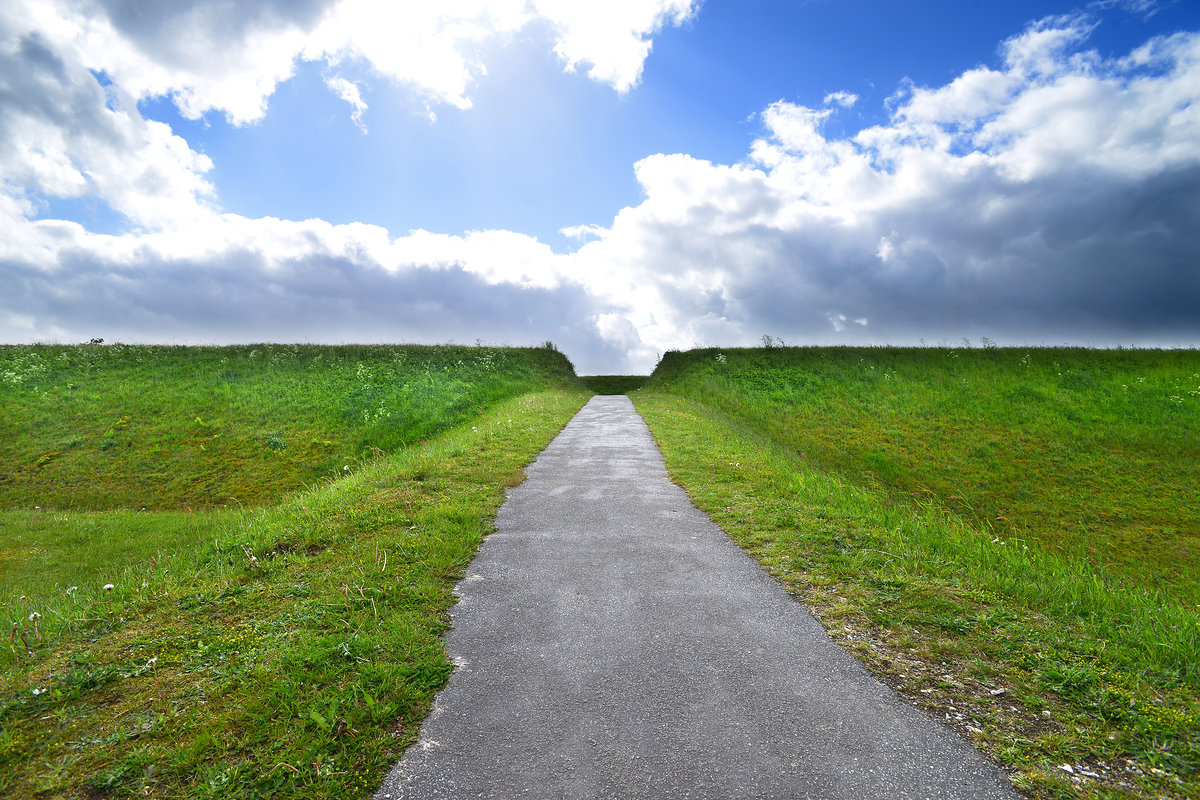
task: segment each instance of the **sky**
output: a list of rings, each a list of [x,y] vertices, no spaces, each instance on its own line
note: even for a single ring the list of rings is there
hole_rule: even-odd
[[[582,374],[648,372],[666,350],[760,344],[914,344],[990,340],[1002,345],[1200,346],[1200,4],[1190,0],[1043,2],[963,0],[442,0],[416,3],[361,0],[10,0],[0,6],[0,342],[445,342],[559,346]]]

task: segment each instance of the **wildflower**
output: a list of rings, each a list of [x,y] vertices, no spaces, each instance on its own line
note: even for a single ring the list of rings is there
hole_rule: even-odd
[[[35,688],[31,690],[31,693],[35,696],[42,694],[45,690],[39,687],[40,688]]]
[[[350,465],[344,465],[343,467],[343,471],[348,471],[350,467],[348,466]]]
[[[28,618],[30,622],[35,622],[39,619],[41,615],[37,612],[32,612]]]
[[[110,583],[103,585],[103,590],[106,591],[111,591],[115,588],[114,584]]]
[[[78,586],[71,586],[65,591],[66,595],[73,597],[78,590]]]

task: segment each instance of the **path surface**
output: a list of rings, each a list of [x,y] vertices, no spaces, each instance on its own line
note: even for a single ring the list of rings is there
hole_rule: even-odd
[[[627,397],[594,397],[528,470],[528,480],[511,492],[460,589],[446,646],[458,666],[414,744],[390,774],[376,798],[668,798],[1016,798],[1006,779],[957,736],[906,706],[830,639],[806,609],[792,599],[668,480],[660,454]]]

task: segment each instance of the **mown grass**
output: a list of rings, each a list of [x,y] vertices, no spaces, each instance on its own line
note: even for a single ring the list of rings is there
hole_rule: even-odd
[[[586,400],[565,359],[553,352],[491,351],[502,379],[484,392],[472,385],[466,358],[483,352],[445,349],[439,384],[422,371],[408,378],[427,389],[428,406],[409,406],[423,423],[389,440],[399,448],[387,453],[383,438],[353,432],[365,448],[332,477],[262,507],[196,513],[35,510],[8,512],[0,536],[5,552],[56,552],[66,563],[44,569],[7,561],[3,569],[12,592],[1,609],[11,633],[0,655],[0,797],[365,797],[378,787],[385,772],[414,738],[429,704],[452,670],[440,645],[454,588],[511,484]],[[380,348],[376,354],[362,350],[345,360],[354,367],[377,355],[375,373],[408,348]],[[275,393],[263,390],[255,409],[274,408]],[[287,423],[264,410],[260,418],[273,428]],[[404,387],[387,385],[392,398],[406,398]],[[122,543],[126,553],[110,552],[99,543]],[[92,548],[78,560],[71,558],[78,546]],[[249,384],[267,379],[246,373]]]
[[[1192,797],[1200,794],[1200,507],[1196,466],[1200,461],[1200,352],[956,349],[776,349],[704,350],[666,356],[646,389],[632,395],[662,448],[674,479],[741,544],[818,614],[878,674],[934,716],[958,728],[1013,770],[1015,784],[1038,797]]]

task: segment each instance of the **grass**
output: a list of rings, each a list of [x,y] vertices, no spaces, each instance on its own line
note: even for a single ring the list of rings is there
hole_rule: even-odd
[[[565,359],[554,350],[474,347],[257,345],[229,347],[115,346],[0,346],[0,405],[5,409],[0,440],[0,509],[176,510],[269,505],[292,492],[333,476],[381,451],[389,452],[460,423],[484,407],[561,377]]]
[[[649,381],[649,376],[629,375],[593,375],[591,376],[581,376],[580,381],[589,389],[598,395],[617,395],[626,394],[641,388]]]
[[[294,464],[289,480],[301,487],[252,506],[206,511],[78,511],[88,492],[84,461],[72,467],[75,484],[39,509],[7,511],[0,532],[8,640],[0,655],[0,795],[7,797],[265,797],[339,798],[369,795],[415,735],[434,695],[452,671],[440,643],[455,585],[511,485],[586,399],[565,359],[552,351],[477,350],[473,348],[261,348],[123,349],[123,356],[67,349],[8,348],[8,371],[8,391],[36,395],[4,422],[5,437],[45,443],[34,409],[57,409],[69,391],[77,419],[100,418],[137,397],[128,387],[119,403],[75,372],[29,369],[29,364],[95,359],[105,366],[82,373],[112,387],[154,383],[148,405],[202,384],[223,359],[249,364],[238,379],[244,390],[217,432],[250,448],[258,429],[338,434],[328,476]],[[188,404],[156,443],[149,419],[124,446],[134,466],[187,443],[174,435],[197,407]],[[316,389],[296,386],[286,390],[310,403],[294,416],[276,393],[305,375],[322,384],[325,399],[360,411],[321,416]],[[391,424],[361,413],[363,385],[379,390],[365,407],[393,412]],[[109,471],[93,470],[100,487],[137,497]],[[202,457],[173,460],[174,467],[201,475],[211,463]],[[249,487],[254,472],[233,470],[230,486]],[[112,448],[88,447],[92,460],[102,461]],[[333,377],[307,365],[319,355]],[[291,446],[271,452],[291,464]],[[401,373],[399,357],[422,368]],[[375,376],[363,384],[359,363]],[[79,399],[106,406],[102,414]],[[493,365],[478,375],[484,357]]]
[[[884,679],[933,716],[957,728],[1011,769],[1016,785],[1037,797],[1193,797],[1200,794],[1200,540],[1195,464],[1200,460],[1200,355],[1195,351],[1136,351],[951,349],[774,349],[706,350],[667,354],[646,389],[632,395],[665,454],[671,475],[726,531],[823,619],[827,627]]]
[[[348,475],[369,461],[465,421],[504,399],[551,386],[577,386],[568,361],[554,350],[474,347],[261,345],[226,347],[96,346],[0,346],[0,406],[5,409],[0,428],[0,601],[110,582],[124,566],[145,559],[168,561],[181,549],[201,543],[221,522],[211,511],[273,505],[292,492]]]
[[[440,644],[453,589],[511,484],[587,398],[566,360],[552,348],[305,347],[168,348],[115,346],[0,347],[0,603],[9,636],[0,651],[0,793],[6,797],[348,797],[369,795],[408,744],[451,669]],[[1200,463],[1200,355],[1195,351],[772,348],[669,353],[650,379],[599,375],[585,380],[596,392],[630,392],[662,448],[673,478],[871,669],[935,718],[953,726],[1010,769],[1016,785],[1036,798],[1200,797],[1200,510],[1195,463]]]
[[[10,605],[14,598],[48,595],[57,596],[71,587],[97,587],[116,580],[127,567],[142,562],[161,563],[165,569],[178,553],[202,546],[223,521],[222,512],[139,512],[121,511],[95,512],[35,510],[0,512],[0,598]]]

